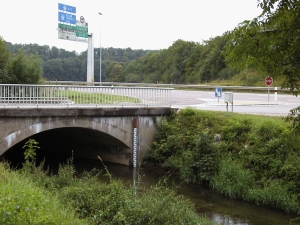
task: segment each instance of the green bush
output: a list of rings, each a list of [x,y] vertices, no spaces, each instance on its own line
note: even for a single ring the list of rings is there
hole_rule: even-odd
[[[285,131],[284,127],[279,125],[274,121],[264,121],[258,126],[257,127],[256,134],[258,138],[259,138],[261,142],[267,142],[271,140],[276,138],[280,138],[281,136]]]
[[[207,134],[203,134],[194,140],[195,146],[193,149],[188,149],[181,152],[181,154],[174,155],[167,159],[164,165],[175,170],[178,169],[180,176],[185,180],[192,183],[203,183],[208,184],[217,171],[218,169],[218,160],[216,148],[216,145],[211,141],[212,137]]]
[[[247,118],[242,118],[236,117],[238,118],[229,118],[227,121],[226,125],[223,126],[221,130],[222,140],[223,138],[223,146],[222,151],[227,152],[234,152],[236,153],[240,151],[241,147],[246,145],[249,139],[249,134],[251,130],[253,121]]]
[[[247,193],[249,189],[254,187],[255,182],[254,178],[254,174],[249,170],[244,169],[239,163],[229,158],[224,158],[220,164],[220,170],[218,174],[214,176],[211,183],[211,187],[215,189],[226,196],[235,199],[245,199]]]
[[[298,138],[293,135],[289,134],[282,134],[280,138],[277,137],[265,142],[261,141],[255,144],[252,148],[251,152],[248,152],[246,159],[249,164],[251,164],[251,168],[256,174],[256,179],[283,179],[289,181],[293,181],[298,182],[299,180],[297,176],[291,175],[286,174],[286,169],[289,168],[288,170],[298,170],[297,164],[291,157],[296,159],[300,152],[298,150],[300,142]]]
[[[298,194],[300,199],[300,163],[299,165],[300,159],[300,152],[293,152],[289,154],[284,162],[284,163],[280,169],[280,175],[285,182],[293,182],[296,190],[299,194]]]

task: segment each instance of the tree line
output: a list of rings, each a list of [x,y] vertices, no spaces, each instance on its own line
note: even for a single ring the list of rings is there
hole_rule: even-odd
[[[79,54],[75,51],[67,51],[64,49],[58,48],[54,46],[51,47],[47,45],[41,46],[37,44],[13,44],[0,38],[1,45],[0,52],[5,60],[2,66],[3,73],[0,77],[1,83],[24,83],[19,79],[7,79],[12,76],[12,71],[8,69],[12,63],[14,57],[22,55],[26,58],[35,59],[39,63],[35,63],[35,67],[39,69],[39,80],[32,83],[37,83],[43,80],[73,81],[86,81],[87,65],[87,50]],[[133,50],[130,48],[123,49],[110,47],[102,49],[102,70],[105,70],[112,63],[125,63],[140,57],[146,54],[149,50]],[[94,67],[95,81],[99,81],[99,76],[95,75],[100,73],[100,67],[99,48],[94,50],[94,57],[95,63]],[[19,77],[29,76],[23,70]]]
[[[123,49],[119,48],[103,48],[101,53],[102,69],[102,81],[119,82],[139,82],[162,83],[191,83],[193,84],[207,82],[218,79],[229,79],[236,74],[236,70],[228,67],[222,54],[228,37],[227,32],[224,35],[216,37],[202,43],[180,40],[175,41],[169,48],[160,50],[134,50],[130,48]],[[47,45],[41,46],[37,44],[12,44],[2,39],[3,51],[12,57],[5,57],[8,59],[7,63],[11,64],[11,60],[15,57],[22,55],[36,61],[34,65],[39,69],[39,77],[47,80],[70,81],[86,81],[87,65],[87,50],[79,54],[74,51],[70,52],[56,47],[50,47]],[[94,67],[95,81],[99,81],[100,67],[99,48],[94,48]],[[16,80],[7,79],[7,76],[0,77],[2,83],[24,83]],[[12,74],[9,69],[6,74]]]

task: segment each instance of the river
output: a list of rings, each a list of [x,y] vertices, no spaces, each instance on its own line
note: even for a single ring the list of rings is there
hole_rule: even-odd
[[[259,206],[249,203],[241,201],[228,199],[215,193],[210,189],[196,185],[193,185],[182,182],[176,175],[169,175],[164,171],[158,169],[148,168],[141,168],[137,171],[140,178],[139,187],[148,187],[157,183],[163,176],[169,176],[168,181],[170,186],[176,187],[177,193],[190,199],[195,205],[197,212],[201,215],[205,215],[210,219],[221,225],[293,225],[300,224],[292,221],[298,216],[291,214],[287,214],[281,211],[272,208]],[[132,183],[133,177],[133,169],[125,166],[109,163],[104,163],[114,178],[123,180],[123,182]],[[85,170],[89,171],[94,168],[103,169],[103,167],[100,161],[84,159],[78,159],[74,158],[74,164],[78,172]],[[103,180],[107,179],[107,176],[103,176]]]

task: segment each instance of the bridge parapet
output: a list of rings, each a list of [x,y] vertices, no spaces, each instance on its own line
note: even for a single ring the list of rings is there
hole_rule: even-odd
[[[35,85],[13,84],[0,84],[0,106],[5,107],[11,107],[15,106],[19,107],[28,106],[32,106],[36,107],[43,106],[82,106],[122,106],[167,107],[171,107],[171,90],[174,88],[141,87],[109,86],[85,86],[63,85]]]

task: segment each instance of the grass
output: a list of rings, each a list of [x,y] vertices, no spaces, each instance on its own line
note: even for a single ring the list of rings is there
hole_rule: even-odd
[[[67,90],[69,91],[65,91],[61,92],[62,96],[65,96],[76,104],[108,104],[127,103],[132,103],[136,104],[141,102],[141,100],[133,97],[117,95],[112,94],[96,93],[79,92],[75,91],[71,91]]]
[[[11,224],[18,225],[23,225],[27,224],[36,225],[42,225],[46,224],[53,225],[57,224],[66,225],[72,224],[75,225],[83,225],[88,223],[76,217],[74,210],[67,207],[60,201],[57,195],[40,188],[37,184],[33,182],[31,178],[25,174],[15,172],[10,170],[7,164],[1,163],[0,164],[0,225],[7,225]]]

